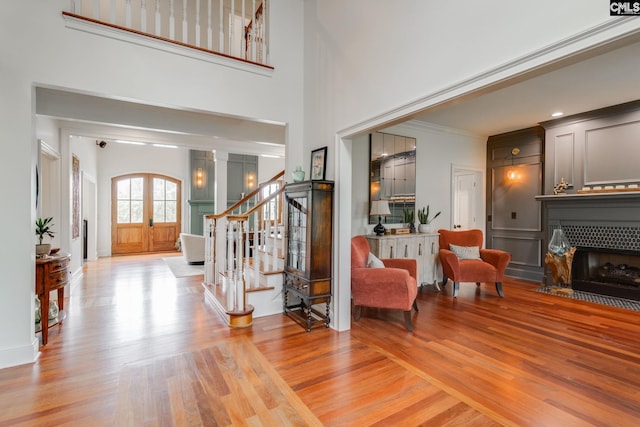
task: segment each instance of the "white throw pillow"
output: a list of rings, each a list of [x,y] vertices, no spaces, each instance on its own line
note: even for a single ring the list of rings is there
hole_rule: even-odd
[[[383,268],[385,267],[383,262],[373,254],[369,253],[367,264],[368,269],[369,268]]]
[[[450,250],[461,260],[469,259],[472,260],[481,260],[478,246],[471,246],[469,247],[450,244]]]

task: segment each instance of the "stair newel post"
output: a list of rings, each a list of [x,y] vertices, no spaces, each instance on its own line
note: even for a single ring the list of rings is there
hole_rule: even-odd
[[[235,229],[236,229],[236,259],[235,271],[236,283],[235,281],[236,289],[236,307],[237,311],[245,311],[244,302],[244,295],[245,291],[244,286],[244,280],[243,269],[244,265],[243,261],[244,239],[244,220],[237,220]]]

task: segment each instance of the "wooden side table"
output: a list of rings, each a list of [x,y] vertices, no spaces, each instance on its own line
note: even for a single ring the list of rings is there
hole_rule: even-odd
[[[70,282],[70,254],[56,254],[42,258],[36,259],[36,270],[35,293],[39,297],[41,306],[41,320],[42,342],[46,346],[48,339],[49,317],[50,291],[57,290],[59,308],[61,313],[64,308],[64,286]],[[64,314],[60,314],[60,323]]]

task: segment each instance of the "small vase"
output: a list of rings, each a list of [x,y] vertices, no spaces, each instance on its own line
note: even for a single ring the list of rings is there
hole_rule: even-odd
[[[551,239],[548,245],[548,249],[551,254],[561,257],[570,250],[571,246],[562,229],[558,228],[553,230],[553,234]]]
[[[292,173],[292,178],[294,182],[299,182],[304,181],[305,176],[305,172],[302,170],[300,166],[298,166]]]

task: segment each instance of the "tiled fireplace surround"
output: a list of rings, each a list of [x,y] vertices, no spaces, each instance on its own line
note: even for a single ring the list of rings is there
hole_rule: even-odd
[[[607,261],[615,265],[626,264],[630,267],[640,267],[640,192],[626,193],[568,194],[553,196],[541,196],[537,198],[542,204],[547,233],[545,248],[555,228],[562,228],[571,245],[577,248],[572,277],[572,287],[576,289],[640,300],[640,287],[615,284],[598,283],[581,278],[581,271],[586,274],[587,269],[593,273],[601,266],[593,263]],[[552,285],[552,278],[547,270],[544,279],[546,285]],[[583,254],[588,251],[589,255]]]

